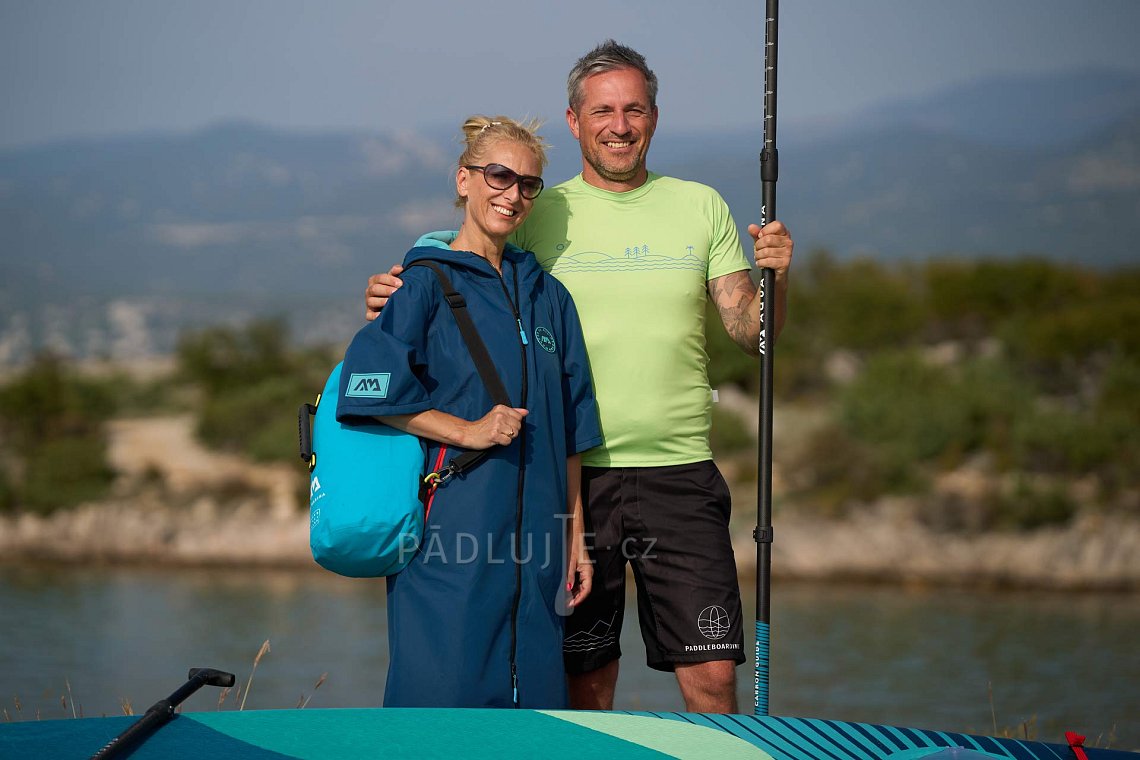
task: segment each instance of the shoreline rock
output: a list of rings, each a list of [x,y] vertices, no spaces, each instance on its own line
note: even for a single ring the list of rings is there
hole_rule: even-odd
[[[836,521],[793,517],[774,519],[773,572],[774,579],[871,582],[909,585],[1066,590],[1140,591],[1140,520],[1121,516],[1081,515],[1069,525],[1024,532],[954,533],[935,531],[910,518],[891,519],[870,513]],[[733,542],[741,573],[755,574],[755,551],[750,532]]]
[[[773,579],[792,581],[882,583],[906,585],[1063,590],[1140,591],[1140,520],[1117,517],[1082,517],[1069,526],[1022,533],[965,535],[938,533],[915,522],[885,520],[869,515],[838,521],[789,517],[776,520],[773,550]],[[279,515],[263,503],[223,506],[204,496],[188,508],[172,508],[150,503],[103,502],[44,517],[27,514],[0,519],[0,554],[4,561],[46,561],[68,563],[152,564],[162,566],[271,567],[321,571],[308,554],[308,514]],[[740,577],[754,578],[755,546],[748,531],[733,536]]]
[[[193,422],[188,416],[114,421],[108,458],[120,476],[109,499],[44,516],[25,514],[0,516],[0,561],[46,561],[70,563],[148,563],[163,566],[249,566],[320,570],[308,552],[308,512],[297,503],[303,497],[304,469],[281,464],[261,465],[205,450],[193,438]],[[827,582],[871,582],[910,585],[1031,588],[1140,591],[1140,515],[1081,513],[1068,525],[1023,532],[957,532],[934,529],[918,520],[913,503],[887,499],[842,519],[813,517],[788,507],[777,512],[774,522],[773,579]],[[755,553],[751,525],[744,525],[749,506],[740,498],[742,524],[735,526],[734,545],[740,577],[755,577]]]

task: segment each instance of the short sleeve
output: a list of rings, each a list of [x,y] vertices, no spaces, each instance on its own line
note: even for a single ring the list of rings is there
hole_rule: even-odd
[[[710,195],[710,208],[708,216],[711,227],[710,232],[710,243],[707,274],[706,279],[712,280],[734,272],[752,269],[751,265],[745,256],[739,233],[728,206],[720,195],[708,187]]]
[[[377,318],[357,332],[347,348],[341,372],[341,383],[336,415],[339,422],[348,422],[354,417],[368,417],[417,413],[432,408],[431,396],[421,381],[426,365],[426,334],[432,313],[436,307],[433,293],[424,286],[418,277],[405,275],[404,284],[393,296]]]
[[[559,286],[562,324],[563,361],[562,390],[566,428],[567,453],[576,454],[595,447],[603,443],[593,386],[593,382],[578,313],[569,292]]]

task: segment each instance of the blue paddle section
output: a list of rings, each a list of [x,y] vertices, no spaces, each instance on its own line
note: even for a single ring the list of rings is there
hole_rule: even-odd
[[[769,715],[769,677],[770,627],[767,623],[757,620],[755,624],[755,671],[754,694],[754,716],[763,717]]]

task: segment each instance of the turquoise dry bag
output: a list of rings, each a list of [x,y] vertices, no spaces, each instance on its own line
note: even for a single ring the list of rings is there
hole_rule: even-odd
[[[406,565],[418,549],[423,531],[424,512],[419,495],[426,451],[421,439],[379,422],[357,421],[347,425],[336,420],[342,364],[336,365],[315,405],[310,453],[310,545],[315,561],[328,570],[350,577],[380,577],[396,573]],[[302,450],[308,422],[302,422]],[[301,412],[308,418],[310,405],[305,404]]]
[[[315,562],[327,569],[347,577],[382,577],[400,572],[414,557],[422,540],[424,522],[423,487],[426,452],[422,439],[376,421],[354,419],[351,423],[341,423],[335,418],[340,394],[342,364],[335,366],[315,404],[302,404],[298,414],[300,457],[310,466],[310,545]],[[467,310],[464,300],[438,265],[421,259],[409,265],[429,267],[436,275],[478,372],[494,403],[510,406],[510,400]],[[457,456],[436,475],[433,486],[474,466],[486,455],[486,451],[469,451]]]

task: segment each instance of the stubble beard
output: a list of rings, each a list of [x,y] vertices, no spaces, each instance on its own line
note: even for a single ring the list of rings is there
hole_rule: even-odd
[[[627,168],[607,164],[603,159],[600,151],[583,151],[583,157],[595,172],[604,179],[611,182],[626,182],[636,177],[645,166],[645,157],[644,153],[637,156],[632,165]]]

